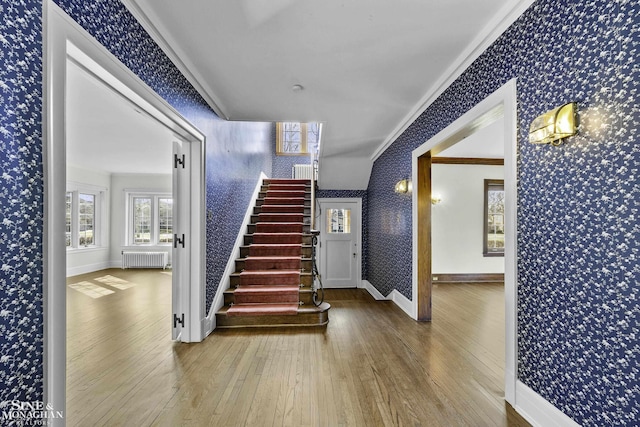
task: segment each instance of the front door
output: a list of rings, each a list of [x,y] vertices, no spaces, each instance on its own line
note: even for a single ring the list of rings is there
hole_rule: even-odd
[[[320,199],[320,237],[319,258],[321,279],[325,288],[357,288],[360,275],[361,246],[360,239],[360,227],[361,205],[360,199]]]

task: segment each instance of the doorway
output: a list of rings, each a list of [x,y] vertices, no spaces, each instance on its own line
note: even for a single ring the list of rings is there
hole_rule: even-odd
[[[189,197],[180,199],[183,211],[174,224],[175,233],[182,237],[182,229],[188,230],[189,240],[182,238],[183,260],[172,263],[182,271],[191,271],[189,279],[176,282],[173,299],[179,301],[179,315],[183,314],[178,340],[189,342],[202,340],[204,312],[204,177],[204,136],[147,86],[50,0],[44,3],[46,30],[44,110],[45,194],[45,233],[44,290],[45,327],[44,342],[45,400],[57,408],[65,408],[66,349],[66,232],[66,149],[65,121],[67,68],[69,59],[79,64],[99,78],[112,89],[137,106],[141,113],[148,115],[174,133],[179,143],[175,153],[181,160],[180,167],[174,175],[174,188],[187,188]],[[171,325],[167,325],[167,334],[171,329]],[[176,186],[176,174],[180,182]]]
[[[354,288],[359,287],[361,272],[361,199],[318,199],[320,210],[319,215],[320,219],[319,224],[320,229],[319,252],[320,275],[325,288]]]
[[[431,294],[432,286],[431,251],[431,158],[441,152],[494,121],[497,117],[504,116],[504,180],[505,202],[505,279],[505,400],[515,405],[516,366],[517,343],[516,334],[516,271],[516,145],[517,141],[516,98],[516,80],[512,79],[442,131],[413,151],[412,156],[412,178],[414,182],[413,203],[413,296],[413,314],[417,320],[431,320]]]

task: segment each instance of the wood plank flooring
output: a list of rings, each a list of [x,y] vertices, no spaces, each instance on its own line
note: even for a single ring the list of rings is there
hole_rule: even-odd
[[[433,288],[433,323],[417,323],[389,301],[374,301],[365,290],[328,290],[325,295],[332,306],[329,326],[310,329],[289,328],[216,331],[199,344],[173,343],[170,338],[171,273],[157,270],[111,270],[68,278],[68,284],[94,285],[114,292],[94,299],[80,286],[68,289],[67,426],[490,426],[529,426],[503,399],[504,333],[503,289],[501,284],[440,284]]]

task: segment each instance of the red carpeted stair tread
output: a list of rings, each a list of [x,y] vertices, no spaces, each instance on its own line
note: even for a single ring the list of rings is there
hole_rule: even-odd
[[[245,258],[244,267],[245,271],[252,270],[268,270],[273,269],[296,270],[300,270],[302,265],[302,261],[301,257],[295,256],[291,257],[285,256],[269,256],[265,257],[249,257]]]
[[[304,205],[293,205],[265,204],[261,206],[261,213],[304,213],[305,207]]]
[[[303,222],[304,218],[304,213],[259,213],[258,216],[258,220],[261,222],[279,223],[278,222],[290,223],[294,222],[299,223]]]
[[[299,222],[293,223],[289,223],[281,222],[277,223],[265,222],[258,222],[256,225],[256,233],[263,233],[286,232],[291,232],[302,233],[304,228],[304,224]]]
[[[229,316],[255,316],[278,315],[296,315],[298,311],[298,303],[289,303],[287,304],[235,304],[228,309],[226,313]]]
[[[284,270],[263,270],[247,271],[245,270],[239,274],[240,278],[240,285],[300,285],[300,270],[294,270],[290,271]]]
[[[252,244],[249,248],[249,256],[302,256],[302,246],[299,244]]]
[[[287,232],[281,233],[273,232],[275,233],[253,233],[253,244],[302,244],[303,237],[303,233],[291,233]]]
[[[302,198],[280,197],[268,196],[263,199],[263,205],[304,205],[306,199]]]
[[[234,299],[236,304],[249,303],[299,303],[299,286],[291,285],[254,286],[248,286],[242,285],[234,290]]]

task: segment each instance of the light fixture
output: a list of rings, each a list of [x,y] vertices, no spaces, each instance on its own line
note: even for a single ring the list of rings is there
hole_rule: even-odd
[[[403,179],[403,180],[398,181],[395,186],[395,192],[400,194],[411,193],[412,189],[412,184],[411,180],[407,179]]]
[[[441,196],[437,194],[432,194],[431,201],[432,205],[436,205],[440,203],[442,200]]]
[[[547,112],[535,118],[532,122],[530,127],[529,138],[530,143],[537,144],[545,144],[560,145],[563,138],[575,135],[577,132],[577,104],[574,102],[570,102]]]
[[[292,91],[295,92],[299,92],[305,89],[304,88],[301,84],[294,84],[292,87]]]

